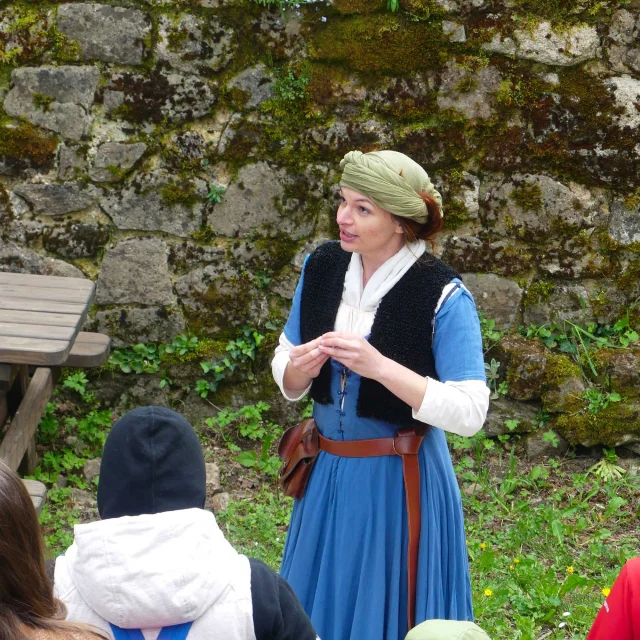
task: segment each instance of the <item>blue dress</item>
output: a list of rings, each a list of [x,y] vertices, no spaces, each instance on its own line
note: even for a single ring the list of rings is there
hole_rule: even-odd
[[[321,452],[316,462],[303,498],[295,501],[280,573],[292,586],[322,640],[403,640],[407,632],[407,518],[401,458],[397,456],[366,458],[343,458]],[[444,432],[432,427],[427,433],[419,454],[421,478],[421,527],[416,602],[416,624],[428,619],[473,620],[473,613],[461,499]],[[463,288],[442,306],[436,317],[433,347],[437,371],[440,381],[485,380],[480,329],[473,297]],[[331,359],[332,372],[331,383],[332,405],[314,404],[314,416],[321,434],[331,439],[342,440],[393,437],[398,429],[396,425],[374,419],[358,417],[355,411],[361,376],[345,369],[346,381],[342,410],[340,404],[342,365]],[[300,300],[304,273],[298,285],[284,334],[295,345],[300,344]]]

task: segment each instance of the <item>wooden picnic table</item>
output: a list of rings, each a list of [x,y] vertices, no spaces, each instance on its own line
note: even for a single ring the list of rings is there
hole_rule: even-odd
[[[0,428],[4,434],[0,447],[0,458],[15,471],[21,469],[30,474],[36,466],[35,447],[35,434],[39,421],[50,398],[61,366],[98,366],[108,358],[109,338],[101,334],[80,332],[95,294],[95,284],[87,279],[7,273],[0,273]]]

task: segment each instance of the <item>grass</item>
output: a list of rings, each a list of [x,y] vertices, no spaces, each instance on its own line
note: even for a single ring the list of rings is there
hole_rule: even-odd
[[[451,438],[456,454],[456,471],[466,492],[463,498],[476,620],[495,638],[550,639],[576,639],[585,637],[603,600],[602,589],[610,588],[625,560],[640,553],[637,537],[638,499],[640,495],[640,477],[624,477],[614,482],[604,482],[588,469],[593,460],[569,455],[561,461],[551,459],[542,464],[532,465],[517,459],[514,452],[495,451],[482,434],[472,439]]]
[[[602,590],[611,586],[626,559],[640,554],[636,528],[640,495],[640,477],[624,477],[614,482],[604,482],[589,470],[594,459],[569,454],[562,460],[550,459],[534,465],[501,448],[480,434],[470,439],[451,437],[450,442],[456,470],[462,490],[476,621],[495,639],[552,640],[584,639],[604,598]],[[242,552],[261,559],[278,570],[292,501],[277,493],[272,484],[264,484],[252,496],[232,502],[218,519],[232,544]]]

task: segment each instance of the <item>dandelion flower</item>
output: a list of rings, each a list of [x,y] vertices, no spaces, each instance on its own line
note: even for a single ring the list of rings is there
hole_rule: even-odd
[[[603,587],[602,592],[605,597],[607,597],[610,595],[611,591],[611,589],[609,588],[604,588]]]
[[[569,574],[573,574],[574,572],[574,568],[573,566],[569,566],[567,567],[567,571]]]
[[[485,550],[486,548],[486,542],[485,544],[484,542],[480,544],[480,548],[481,550]]]
[[[514,564],[517,564],[521,561],[517,558],[514,558],[513,561]]]
[[[509,567],[511,571],[512,569],[512,572],[515,568],[513,564],[512,563]]]
[[[486,597],[491,597],[493,594],[492,590],[490,589],[485,589],[484,593]]]

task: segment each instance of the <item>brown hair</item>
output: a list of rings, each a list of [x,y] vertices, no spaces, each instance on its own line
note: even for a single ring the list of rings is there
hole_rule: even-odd
[[[78,633],[80,637],[101,637],[100,632],[86,625],[65,622],[66,608],[63,603],[54,597],[53,588],[46,574],[43,541],[33,503],[23,482],[8,466],[0,461],[0,640],[22,640],[30,637],[28,629],[65,633]]]
[[[443,225],[443,219],[440,208],[436,200],[431,196],[425,193],[421,192],[419,194],[425,203],[427,208],[428,216],[426,223],[419,223],[414,220],[397,216],[393,216],[403,229],[406,242],[410,243],[420,239],[428,241],[433,245],[432,237],[440,231]]]

